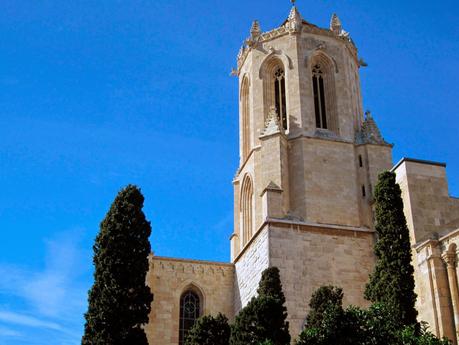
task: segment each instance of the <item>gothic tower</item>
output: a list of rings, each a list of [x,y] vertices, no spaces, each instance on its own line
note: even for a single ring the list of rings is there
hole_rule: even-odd
[[[392,167],[391,145],[385,143],[370,113],[364,118],[359,76],[359,69],[363,63],[359,60],[356,47],[337,16],[333,14],[329,29],[320,28],[304,20],[294,5],[287,20],[280,27],[264,33],[256,20],[238,56],[238,67],[234,72],[239,78],[240,98],[240,164],[234,180],[234,232],[231,238],[231,257],[236,269],[235,288],[235,311],[244,306],[255,293],[261,271],[270,266],[279,266],[286,297],[292,335],[298,334],[303,324],[312,292],[321,285],[334,284],[344,287],[346,303],[364,305],[363,290],[374,263],[373,252],[374,234],[372,216],[372,190],[379,172]]]

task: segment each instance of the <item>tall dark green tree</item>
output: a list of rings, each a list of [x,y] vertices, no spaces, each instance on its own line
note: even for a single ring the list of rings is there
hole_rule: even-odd
[[[146,285],[146,275],[148,268],[148,256],[151,250],[149,240],[151,228],[142,210],[144,198],[137,186],[129,185],[121,190],[115,199],[100,226],[100,231],[93,246],[94,254],[93,262],[95,266],[94,283],[89,293],[89,307],[85,315],[86,321],[84,335],[82,341],[82,345],[148,345],[147,339],[142,325],[147,323],[153,297],[150,290]]]
[[[185,345],[228,345],[229,343],[231,329],[230,328],[227,317],[219,313],[216,317],[210,316],[204,316],[198,319],[194,326],[190,330],[187,335]]]
[[[374,193],[375,203],[375,225],[378,237],[375,247],[375,252],[377,259],[375,268],[366,287],[365,298],[373,302],[383,303],[389,308],[393,309],[392,313],[397,321],[406,326],[416,324],[417,312],[415,308],[416,295],[414,291],[414,271],[411,261],[411,251],[409,233],[403,211],[403,201],[401,197],[401,190],[395,179],[395,173],[387,171],[380,174]]]
[[[253,298],[240,312],[236,317],[235,322],[232,327],[230,342],[231,345],[256,345],[269,341],[274,345],[286,345],[290,344],[289,325],[287,321],[287,310],[285,306],[285,297],[282,290],[282,286],[279,273],[279,268],[272,267],[265,270],[262,274],[258,290],[258,296]]]

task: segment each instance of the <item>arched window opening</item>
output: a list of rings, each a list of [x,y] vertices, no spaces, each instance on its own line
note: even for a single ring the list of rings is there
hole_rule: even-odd
[[[251,148],[250,141],[250,119],[249,96],[249,81],[247,77],[244,77],[241,86],[241,124],[242,134],[241,138],[242,142],[242,158],[245,159],[248,157]]]
[[[252,235],[253,223],[252,217],[253,201],[253,187],[252,182],[249,176],[245,176],[242,186],[241,199],[241,206],[240,204],[241,209],[242,223],[243,245],[247,244],[247,242],[251,239]]]
[[[263,80],[263,96],[264,116],[265,121],[273,108],[277,109],[276,110],[279,123],[286,131],[288,127],[288,123],[286,95],[286,69],[281,59],[277,57],[271,57],[263,63],[260,69],[260,76]]]
[[[314,101],[316,122],[316,128],[328,129],[327,120],[326,100],[324,82],[324,72],[319,64],[314,64],[312,71],[312,77],[314,97]]]
[[[284,70],[279,66],[275,71],[273,76],[274,78],[274,99],[275,103],[274,104],[276,108],[278,115],[278,120],[282,125],[285,130],[287,129],[287,119],[286,104],[285,81],[285,74]]]
[[[310,64],[312,80],[312,87],[314,102],[314,109],[316,128],[321,129],[326,129],[339,135],[339,124],[337,112],[337,102],[335,80],[335,74],[337,73],[337,69],[336,65],[332,59],[322,52],[318,52],[311,60]]]
[[[184,345],[186,337],[189,331],[194,325],[196,321],[200,316],[201,312],[201,302],[199,296],[193,290],[188,290],[183,293],[180,299],[180,314],[179,337],[179,345]]]

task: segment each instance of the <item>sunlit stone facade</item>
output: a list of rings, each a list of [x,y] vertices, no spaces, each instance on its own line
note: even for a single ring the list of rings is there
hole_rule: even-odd
[[[433,331],[456,341],[456,331],[459,327],[459,302],[456,265],[456,243],[459,239],[459,200],[449,197],[444,164],[404,159],[393,168],[392,146],[384,140],[371,114],[363,112],[359,70],[364,65],[349,34],[344,31],[338,17],[333,14],[329,29],[323,29],[305,21],[294,6],[287,20],[278,28],[264,33],[256,20],[237,58],[237,68],[232,73],[239,78],[240,96],[240,163],[234,179],[234,229],[230,242],[232,263],[218,263],[156,257],[152,255],[147,280],[155,296],[149,323],[145,328],[151,344],[166,345],[179,344],[190,319],[197,315],[224,313],[231,319],[255,294],[262,270],[271,266],[279,267],[286,297],[292,338],[296,337],[303,327],[311,294],[319,286],[331,284],[343,287],[346,304],[365,306],[363,290],[374,265],[373,249],[375,238],[372,205],[372,193],[379,171],[394,169],[403,191],[405,209],[412,240],[419,316],[430,323]],[[194,298],[192,303],[182,298],[187,292]]]

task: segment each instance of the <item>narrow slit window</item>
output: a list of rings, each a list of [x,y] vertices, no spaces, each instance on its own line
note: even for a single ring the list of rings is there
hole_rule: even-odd
[[[283,68],[278,68],[274,74],[274,95],[275,105],[278,115],[278,119],[281,124],[286,131],[287,128],[287,114],[286,110],[285,75]]]
[[[362,197],[366,197],[366,189],[364,185],[362,185]]]
[[[312,76],[314,99],[314,103],[316,122],[316,128],[328,129],[327,122],[327,114],[325,94],[324,74],[319,64],[315,64],[312,71],[313,78]]]
[[[242,158],[245,159],[248,157],[251,148],[250,141],[250,123],[249,112],[250,114],[249,107],[249,82],[246,76],[243,80],[241,88],[241,98],[242,124],[241,122],[242,130],[242,139],[241,137],[242,145]]]
[[[363,167],[363,160],[361,155],[359,155],[359,166],[362,167]]]
[[[252,218],[253,196],[253,187],[252,180],[248,177],[246,177],[243,182],[242,189],[242,198],[241,202],[242,220],[243,241],[243,245],[246,245],[250,240],[252,236],[253,222]]]

